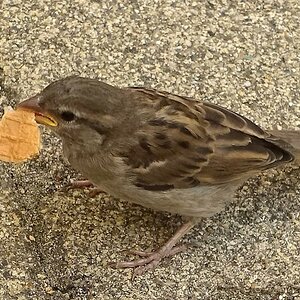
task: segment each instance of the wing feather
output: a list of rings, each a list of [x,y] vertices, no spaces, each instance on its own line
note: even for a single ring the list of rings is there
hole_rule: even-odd
[[[151,102],[154,112],[152,118],[141,127],[136,134],[137,143],[133,145],[128,153],[123,154],[124,160],[133,171],[136,185],[147,190],[164,190],[176,188],[187,188],[202,185],[221,184],[250,176],[255,173],[293,159],[292,155],[283,149],[276,143],[276,139],[246,118],[222,107],[210,103],[200,102],[193,99],[148,89],[134,88],[133,92],[141,94],[141,101]]]

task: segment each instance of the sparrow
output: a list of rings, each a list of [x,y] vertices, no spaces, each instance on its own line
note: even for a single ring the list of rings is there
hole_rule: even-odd
[[[226,204],[233,200],[236,189],[246,180],[262,171],[292,162],[296,158],[300,158],[300,132],[286,132],[274,133],[265,131],[248,119],[219,105],[152,89],[136,87],[119,88],[94,79],[72,76],[53,82],[38,94],[20,103],[17,107],[34,112],[36,121],[51,128],[62,139],[63,153],[69,163],[98,188],[115,197],[153,209],[181,215],[186,221],[164,245],[155,252],[132,251],[142,258],[131,261],[118,262],[113,265],[118,268],[134,268],[134,275],[140,275],[159,264],[162,259],[183,250],[184,246],[177,246],[177,242],[203,218],[211,217],[224,209]]]

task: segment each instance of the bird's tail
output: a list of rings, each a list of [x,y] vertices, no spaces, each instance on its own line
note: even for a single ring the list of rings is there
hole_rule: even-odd
[[[279,138],[283,141],[289,144],[287,150],[293,154],[297,163],[300,164],[300,131],[284,130],[273,130],[268,132],[272,133],[271,134]]]

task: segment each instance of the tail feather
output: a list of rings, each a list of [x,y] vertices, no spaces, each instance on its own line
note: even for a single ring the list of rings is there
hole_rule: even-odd
[[[291,152],[293,156],[294,156],[297,163],[300,163],[300,131],[284,130],[273,130],[268,132],[272,134],[272,135],[279,138],[284,142],[282,146],[284,148],[290,152]]]

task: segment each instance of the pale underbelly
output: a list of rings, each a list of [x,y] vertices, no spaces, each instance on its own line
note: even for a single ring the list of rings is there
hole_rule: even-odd
[[[152,191],[144,190],[134,185],[125,172],[120,174],[119,168],[110,168],[104,169],[103,165],[99,164],[99,168],[95,168],[99,161],[98,157],[93,160],[91,156],[85,163],[83,160],[70,160],[71,164],[75,167],[98,187],[102,190],[115,197],[155,210],[168,212],[184,216],[197,217],[209,217],[223,210],[226,204],[233,200],[235,191],[241,182],[232,182],[228,185],[202,186],[184,189],[173,189],[165,191]]]
[[[226,203],[231,202],[234,197],[234,193],[238,185],[222,186],[203,186],[186,189],[175,189],[161,192],[142,190],[136,187],[129,187],[125,188],[117,185],[107,185],[99,184],[100,188],[104,190],[113,196],[154,210],[164,211],[184,216],[197,217],[209,217],[221,211],[225,208]]]

